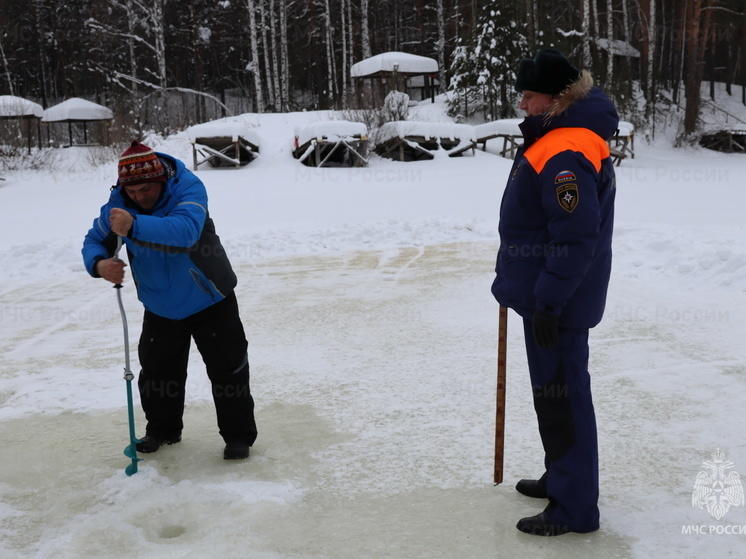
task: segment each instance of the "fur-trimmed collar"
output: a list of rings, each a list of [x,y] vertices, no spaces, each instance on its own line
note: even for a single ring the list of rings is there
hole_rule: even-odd
[[[564,113],[573,103],[587,96],[593,86],[593,79],[589,71],[582,70],[577,80],[568,85],[557,97],[552,103],[545,115],[545,122]]]

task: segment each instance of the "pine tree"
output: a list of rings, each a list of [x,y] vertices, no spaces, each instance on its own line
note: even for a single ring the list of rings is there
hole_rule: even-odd
[[[451,58],[451,64],[449,70],[450,78],[448,86],[448,95],[449,115],[459,120],[469,117],[475,110],[476,86],[476,77],[474,55],[473,49],[465,44],[459,39]]]
[[[504,118],[514,115],[514,105],[516,96],[513,87],[516,77],[515,68],[521,58],[528,53],[527,31],[525,23],[520,22],[516,16],[515,8],[498,0],[486,0],[479,15],[476,32],[476,41],[474,49],[475,68],[477,85],[481,87],[485,103],[484,107],[486,119]]]

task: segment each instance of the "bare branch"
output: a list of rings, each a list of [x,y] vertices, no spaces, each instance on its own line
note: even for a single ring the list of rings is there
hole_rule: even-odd
[[[153,45],[146,41],[140,36],[124,32],[116,31],[92,19],[85,21],[85,25],[91,28],[108,34],[114,36],[131,39],[143,45],[157,54],[157,50]]]
[[[703,6],[702,11],[712,10],[713,11],[722,11],[738,16],[742,16],[746,15],[746,12],[738,12],[729,8],[722,6],[709,6],[704,8]]]

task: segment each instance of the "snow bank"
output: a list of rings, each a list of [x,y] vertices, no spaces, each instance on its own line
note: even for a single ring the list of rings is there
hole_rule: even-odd
[[[356,136],[367,136],[368,132],[366,125],[359,122],[353,122],[340,120],[336,121],[317,122],[299,127],[295,128],[295,136],[297,139],[298,145],[302,145],[314,138],[325,138],[329,140],[336,140],[348,138]]]
[[[85,121],[108,120],[113,119],[113,113],[110,109],[106,107],[81,98],[71,98],[44,111],[42,119],[43,122],[78,121]]]
[[[427,139],[441,138],[456,139],[464,141],[474,141],[474,127],[463,124],[432,122],[400,121],[386,123],[377,130],[376,137],[376,143],[383,143],[394,137],[423,136]]]
[[[44,111],[41,105],[20,97],[9,95],[0,96],[0,118],[5,117],[16,117],[33,116],[41,118]]]
[[[362,77],[374,75],[379,72],[392,72],[395,70],[399,73],[404,74],[415,73],[419,74],[434,73],[438,72],[438,63],[434,59],[402,52],[393,51],[379,54],[354,64],[351,69],[351,77]]]

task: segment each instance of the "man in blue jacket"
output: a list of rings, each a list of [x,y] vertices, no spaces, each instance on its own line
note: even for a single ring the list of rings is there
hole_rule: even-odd
[[[607,141],[617,129],[618,116],[614,106],[602,91],[594,86],[588,71],[578,72],[561,53],[551,48],[521,62],[516,87],[523,95],[520,106],[528,114],[521,126],[525,142],[516,157],[502,199],[499,230],[500,244],[492,293],[501,305],[514,309],[523,317],[525,341],[534,400],[545,457],[545,472],[537,480],[520,480],[515,489],[528,496],[549,499],[549,504],[540,514],[521,519],[516,527],[523,532],[540,535],[558,535],[569,531],[590,532],[599,528],[597,432],[588,371],[588,330],[599,323],[603,315],[611,266],[611,250],[615,189],[615,178]]]
[[[226,444],[224,459],[245,459],[257,435],[250,389],[246,339],[234,292],[237,280],[208,212],[206,191],[202,182],[177,159],[154,151],[139,142],[134,142],[120,157],[118,169],[119,180],[85,238],[82,253],[87,271],[94,277],[101,277],[115,284],[123,282],[125,263],[113,257],[118,236],[124,240],[138,297],[146,309],[138,349],[141,368],[138,383],[141,401],[147,420],[146,435],[137,445],[137,451],[148,453],[181,440],[188,355],[192,337],[202,356],[211,382],[219,430]]]

